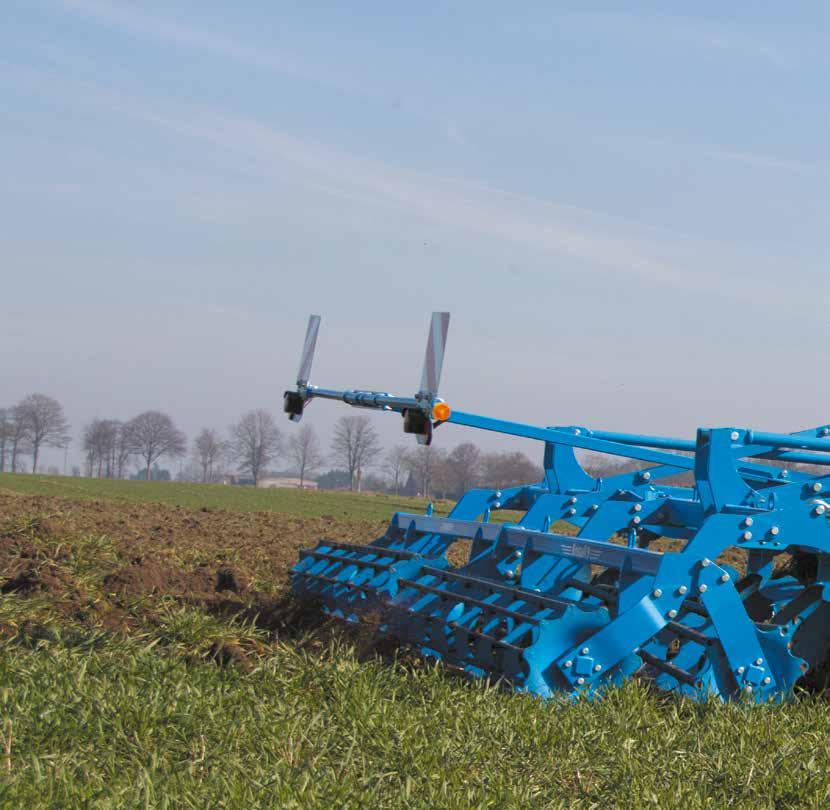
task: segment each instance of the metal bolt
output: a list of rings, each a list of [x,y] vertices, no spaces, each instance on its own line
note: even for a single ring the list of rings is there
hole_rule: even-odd
[[[752,517],[746,517],[744,521],[743,520],[744,526],[749,527],[753,525],[754,521]]]
[[[633,524],[637,524],[641,523],[641,519],[639,516],[635,516],[632,518],[632,522]]]
[[[595,664],[594,668],[593,668],[595,672],[597,672],[601,671],[602,667],[601,664],[597,663],[599,664]]]
[[[707,558],[704,558],[701,562],[701,566],[705,568],[709,566],[711,561]]]
[[[707,585],[705,584],[700,584],[698,587],[698,592],[703,593],[707,591]]]
[[[755,660],[755,664],[759,666],[763,664],[763,660],[762,658],[758,658]]]
[[[593,512],[597,510],[598,510],[599,507],[598,504],[592,504],[590,507],[590,511]]]
[[[746,684],[745,687],[744,686],[746,692],[751,693],[753,690],[751,684]]]
[[[822,491],[822,484],[819,482],[815,482],[812,486],[812,490],[813,492],[818,493]]]
[[[584,677],[581,677],[577,678],[577,683],[578,685],[582,685],[586,682],[585,681]]]
[[[646,481],[650,480],[651,476],[651,472],[646,471],[642,473],[642,479]]]
[[[575,497],[570,497],[567,501],[568,504],[576,504],[577,502],[577,498]]]
[[[815,514],[820,516],[824,514],[826,510],[826,507],[822,504],[820,504],[815,507]]]
[[[780,472],[780,477],[783,478],[788,478],[789,476],[789,471],[785,469]]]
[[[496,498],[500,498],[502,496],[502,492],[499,490],[498,490],[494,493]]]
[[[826,436],[830,435],[830,428],[826,427],[824,427],[820,432],[821,437],[822,436]]]
[[[730,576],[728,573],[724,573],[720,578],[720,582],[725,583],[729,581],[730,580]]]
[[[670,609],[667,614],[669,618],[674,618],[678,615],[678,611],[675,609]]]
[[[681,585],[678,589],[678,593],[682,595],[686,593],[688,589],[685,585]]]
[[[652,594],[654,598],[659,598],[661,597],[663,592],[660,588],[656,588],[653,592],[653,594]]]
[[[751,540],[753,536],[752,532],[748,531],[745,531],[741,537],[745,540]]]
[[[633,506],[633,511],[636,512],[640,512],[642,509],[642,505],[638,503]]]
[[[730,437],[732,441],[736,441],[738,440],[740,435],[737,431],[733,431],[730,436]]]
[[[502,508],[501,507],[501,505],[500,501],[495,501],[493,504],[493,508],[498,509]]]
[[[741,675],[742,674],[744,673],[745,669],[745,667],[743,666],[739,666],[737,669],[737,674]]]
[[[564,667],[567,668],[571,668],[573,664],[574,663],[570,660],[566,660],[564,663]]]
[[[582,655],[588,655],[590,651],[588,647],[584,647],[581,651]]]
[[[781,636],[785,636],[787,632],[787,631],[786,627],[782,626],[781,628],[780,626],[779,632]]]
[[[572,516],[576,514],[576,509],[574,508],[569,508],[566,512],[567,517],[568,516]]]
[[[778,526],[772,526],[770,529],[770,534],[774,536],[777,536],[780,532],[780,530]]]
[[[771,683],[771,677],[768,676],[763,679],[763,683],[767,685]]]

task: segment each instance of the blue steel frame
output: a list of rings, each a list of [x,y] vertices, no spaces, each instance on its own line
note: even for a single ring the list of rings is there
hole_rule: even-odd
[[[353,621],[368,613],[384,616],[379,630],[473,674],[505,677],[519,689],[545,696],[560,692],[591,695],[636,673],[652,676],[658,688],[726,698],[742,693],[759,701],[788,694],[798,680],[824,662],[830,615],[830,505],[821,498],[830,476],[775,466],[778,461],[830,466],[830,425],[790,434],[761,433],[739,428],[700,429],[694,440],[590,430],[583,427],[540,427],[452,410],[443,422],[539,441],[544,445],[544,480],[503,490],[474,489],[462,496],[448,517],[396,513],[384,535],[366,546],[326,541],[303,553],[291,576],[296,594],[320,601],[329,613]],[[316,397],[340,400],[354,406],[399,412],[417,410],[431,418],[438,396],[397,397],[383,392],[322,390],[302,380],[296,392],[304,404]],[[646,463],[647,467],[598,480],[587,474],[574,455],[578,448]],[[445,552],[460,539],[469,546],[466,564],[453,568]],[[495,523],[495,512],[506,509],[524,512],[517,522]],[[555,530],[565,520],[575,535]],[[781,568],[781,561],[790,558],[802,564]],[[685,474],[686,483],[666,481]]]

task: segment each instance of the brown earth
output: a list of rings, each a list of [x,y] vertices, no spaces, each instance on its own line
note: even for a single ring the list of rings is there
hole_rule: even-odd
[[[330,517],[303,518],[269,512],[241,513],[209,508],[197,510],[152,503],[136,504],[113,501],[71,501],[43,496],[30,496],[0,492],[0,592],[17,594],[21,600],[48,602],[50,614],[89,626],[126,630],[151,622],[161,599],[224,615],[240,614],[276,627],[284,623],[280,611],[290,609],[283,597],[288,570],[296,561],[301,548],[313,547],[322,538],[365,543],[381,535],[387,522],[339,522]],[[0,634],[7,637],[17,628],[0,625]]]

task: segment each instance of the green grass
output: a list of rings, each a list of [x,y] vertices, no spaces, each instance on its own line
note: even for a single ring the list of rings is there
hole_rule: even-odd
[[[396,511],[424,512],[426,499],[343,492],[314,492],[295,489],[268,489],[223,485],[113,480],[2,473],[0,477],[0,489],[26,494],[55,496],[74,500],[83,499],[119,499],[134,502],[154,502],[191,508],[210,507],[242,512],[271,511],[309,517],[332,516],[339,519],[356,520],[375,520],[388,519]],[[451,504],[447,502],[436,502],[436,514],[446,514]]]
[[[424,661],[382,659],[367,650],[364,640],[325,626],[302,636],[295,623],[259,624],[252,614],[236,621],[182,596],[145,594],[127,605],[134,622],[117,634],[59,606],[46,591],[0,594],[0,806],[14,808],[114,807],[337,808],[711,807],[772,808],[830,807],[830,700],[804,694],[788,705],[696,704],[631,683],[595,701],[540,700],[479,681],[469,682]],[[0,478],[0,488],[72,498],[107,498],[242,510],[271,509],[302,515],[335,514],[334,503],[351,517],[382,519],[397,508],[413,509],[413,503],[386,497],[5,475]],[[97,534],[68,538],[50,536],[36,519],[7,523],[5,542],[24,536],[26,560],[49,559],[92,599],[102,598],[103,574],[120,564],[113,539]]]
[[[188,659],[171,650],[130,639],[53,639],[26,644],[7,644],[0,654],[0,727],[12,744],[7,758],[0,744],[0,802],[4,807],[453,808],[600,807],[826,807],[830,801],[830,703],[814,697],[786,706],[698,705],[671,698],[659,698],[632,684],[594,703],[546,702],[447,676],[438,667],[359,659],[353,648],[336,637],[323,644],[274,643],[252,671]]]

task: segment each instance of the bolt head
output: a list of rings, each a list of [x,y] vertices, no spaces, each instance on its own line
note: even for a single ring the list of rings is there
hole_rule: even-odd
[[[566,660],[564,663],[564,667],[566,668],[570,668],[574,665],[573,664],[572,660]]]
[[[680,585],[678,589],[678,593],[682,595],[686,593],[688,589],[686,585]]]
[[[823,427],[821,431],[821,436],[826,436],[830,435],[830,428],[826,427]]]
[[[755,660],[755,664],[759,666],[763,664],[763,660],[762,658],[758,658]]]
[[[568,516],[572,516],[576,514],[576,509],[572,508],[567,509],[566,514]]]
[[[720,582],[725,583],[729,581],[730,580],[730,576],[728,573],[724,573],[720,578]]]
[[[745,667],[743,666],[739,666],[736,671],[737,671],[737,674],[743,674],[745,670]]]
[[[733,431],[730,436],[730,437],[732,441],[736,441],[739,439],[740,435],[737,431]]]
[[[577,683],[578,685],[582,685],[586,682],[585,681],[584,677],[581,677],[577,678]]]
[[[642,505],[638,503],[633,506],[633,511],[636,512],[640,512],[642,509]]]
[[[754,690],[753,689],[751,684],[746,684],[745,687],[744,686],[746,692],[750,693]]]
[[[601,664],[595,664],[593,668],[595,672],[597,672],[601,671],[602,667]]]
[[[674,618],[678,615],[678,611],[676,609],[672,609],[668,611],[668,617],[673,619]]]
[[[654,598],[659,598],[661,597],[663,592],[660,588],[656,588],[653,592],[652,594]]]
[[[789,476],[789,471],[785,469],[780,471],[780,477],[782,478],[788,478]]]
[[[583,648],[582,647],[581,654],[584,655],[588,655],[590,651],[588,647],[587,646]]]
[[[771,683],[771,677],[768,676],[763,679],[763,683],[767,685]]]
[[[751,540],[753,536],[752,532],[748,531],[747,531],[743,533],[742,538],[745,540]]]
[[[698,592],[703,593],[707,591],[707,585],[705,584],[700,584],[698,587]]]
[[[777,526],[772,526],[770,529],[770,534],[774,536],[777,536],[780,532],[780,528]]]
[[[701,566],[705,568],[709,566],[711,561],[707,558],[704,558],[701,562]]]
[[[822,484],[819,482],[815,482],[812,486],[812,490],[813,492],[818,493],[822,491]]]
[[[749,527],[753,525],[754,521],[752,517],[746,517],[744,521],[743,520],[744,526]]]
[[[567,501],[568,504],[574,504],[577,502],[577,498],[575,497],[570,497]]]
[[[650,480],[651,476],[651,472],[646,471],[642,473],[642,479],[646,481]]]
[[[816,506],[814,511],[816,515],[822,515],[826,512],[826,507],[822,504],[820,504]]]

